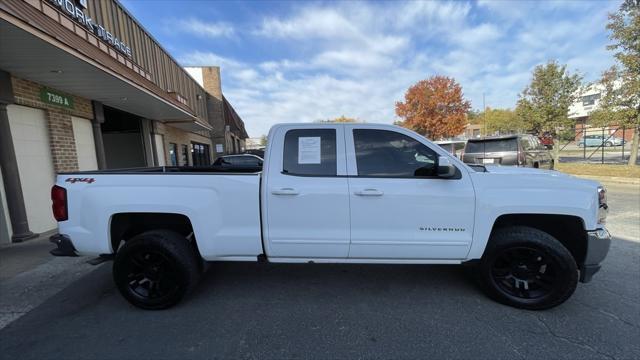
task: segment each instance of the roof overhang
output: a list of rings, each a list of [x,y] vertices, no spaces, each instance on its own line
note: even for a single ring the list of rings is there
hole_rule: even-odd
[[[2,37],[0,44],[0,69],[10,72],[14,76],[27,79],[64,92],[92,100],[99,101],[106,105],[152,120],[178,120],[190,123],[188,127],[200,130],[209,130],[210,126],[197,121],[195,116],[137,85],[123,76],[102,66],[92,59],[28,25],[0,10],[0,33]]]

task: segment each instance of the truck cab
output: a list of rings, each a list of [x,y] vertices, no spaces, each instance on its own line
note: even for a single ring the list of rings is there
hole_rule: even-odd
[[[373,124],[325,125],[319,128],[317,124],[304,125],[276,125],[269,135],[273,141],[267,150],[269,161],[264,171],[265,188],[262,194],[263,213],[266,217],[263,223],[263,232],[267,241],[266,252],[270,258],[305,258],[311,256],[322,259],[465,259],[472,242],[475,202],[473,187],[466,167],[436,145],[424,141],[408,130]],[[454,169],[452,174],[437,172],[441,156]]]

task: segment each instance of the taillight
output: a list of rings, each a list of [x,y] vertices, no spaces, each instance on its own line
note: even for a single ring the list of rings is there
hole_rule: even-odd
[[[51,190],[52,209],[54,218],[58,221],[64,221],[68,220],[67,198],[66,189],[60,186],[54,185]]]

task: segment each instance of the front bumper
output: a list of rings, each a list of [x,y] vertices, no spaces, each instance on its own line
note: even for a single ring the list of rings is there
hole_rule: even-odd
[[[587,232],[587,249],[584,263],[580,267],[580,281],[584,283],[591,281],[593,275],[599,271],[601,267],[600,263],[602,262],[608,253],[611,242],[611,236],[605,227],[600,229]]]

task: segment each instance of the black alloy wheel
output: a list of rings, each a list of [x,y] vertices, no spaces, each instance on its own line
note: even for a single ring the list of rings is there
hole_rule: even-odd
[[[497,287],[501,291],[507,296],[515,297],[525,299],[539,299],[549,295],[557,285],[556,280],[557,267],[550,258],[546,257],[542,252],[536,249],[527,247],[506,248],[496,257],[491,270],[491,276]]]
[[[178,272],[173,262],[160,252],[141,249],[128,257],[127,271],[128,285],[129,291],[132,295],[137,297],[144,301],[150,299],[166,298],[171,296],[180,290],[181,285],[177,275]]]
[[[563,244],[551,235],[541,230],[525,226],[510,226],[494,230],[476,271],[474,273],[483,291],[490,297],[499,302],[510,306],[532,310],[539,310],[546,309],[559,305],[568,299],[576,289],[579,274],[577,265],[573,256]]]
[[[132,304],[141,308],[154,310],[167,308],[176,304],[195,288],[201,274],[200,257],[194,246],[181,234],[167,230],[152,230],[140,234],[125,242],[123,246],[117,251],[113,266],[113,278],[122,296]]]

